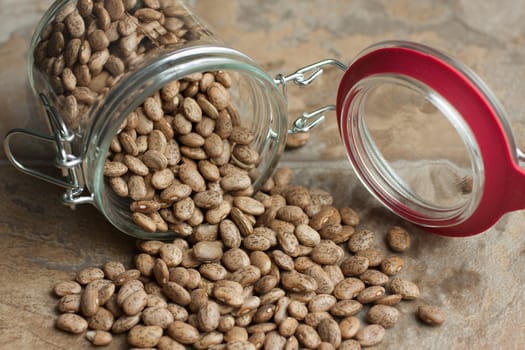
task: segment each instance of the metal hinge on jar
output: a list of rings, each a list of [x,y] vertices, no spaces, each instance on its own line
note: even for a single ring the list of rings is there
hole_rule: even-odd
[[[278,74],[274,80],[275,83],[282,86],[283,94],[287,98],[287,84],[291,82],[301,86],[306,86],[310,84],[323,73],[323,69],[328,66],[334,66],[343,71],[347,71],[347,66],[343,63],[334,59],[326,59],[303,67],[288,75]],[[311,112],[303,112],[302,115],[293,122],[292,128],[288,130],[288,134],[292,134],[310,131],[312,129],[321,123],[325,118],[324,113],[336,109],[336,105],[327,105]]]
[[[40,93],[39,97],[46,111],[48,127],[52,135],[44,135],[31,130],[17,128],[10,131],[6,136],[4,142],[4,148],[7,157],[13,165],[22,172],[48,182],[62,187],[66,189],[62,197],[63,203],[73,208],[78,204],[90,203],[94,203],[92,196],[83,196],[84,188],[84,179],[82,169],[82,158],[73,154],[71,150],[71,144],[75,136],[67,127],[59,116],[56,110],[50,103],[46,95]],[[22,135],[36,139],[42,142],[52,143],[55,147],[56,154],[53,165],[62,170],[62,178],[55,177],[23,165],[19,160],[17,160],[11,149],[11,139],[17,135]]]

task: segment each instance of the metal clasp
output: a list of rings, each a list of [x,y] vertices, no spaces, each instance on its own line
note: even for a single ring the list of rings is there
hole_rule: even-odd
[[[296,84],[296,85],[305,86],[309,85],[323,73],[323,69],[327,66],[334,66],[343,71],[347,71],[347,66],[343,63],[334,59],[327,59],[302,67],[293,73],[288,75],[278,74],[274,80],[275,83],[282,86],[283,94],[287,98],[287,85],[290,81]],[[295,120],[290,130],[288,130],[288,134],[293,134],[303,132],[307,132],[321,123],[325,118],[324,113],[328,111],[337,109],[335,105],[327,105],[311,112],[303,112],[301,116]]]
[[[61,187],[65,188],[66,190],[62,197],[63,203],[73,208],[78,204],[89,203],[94,204],[92,195],[82,196],[84,189],[84,180],[81,166],[82,162],[82,158],[74,155],[71,150],[71,144],[75,136],[68,128],[58,114],[56,110],[49,102],[48,98],[44,94],[40,94],[39,97],[46,111],[47,124],[52,135],[44,135],[31,130],[17,128],[9,131],[4,140],[4,149],[7,157],[14,167],[24,173]],[[53,165],[61,169],[63,178],[58,178],[41,172],[24,165],[16,158],[12,151],[11,144],[11,139],[17,135],[24,135],[42,141],[51,143],[55,146],[56,154]]]

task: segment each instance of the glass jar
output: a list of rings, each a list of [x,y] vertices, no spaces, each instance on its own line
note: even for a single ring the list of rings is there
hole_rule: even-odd
[[[25,167],[12,157],[12,161],[19,169],[65,187],[64,202],[73,206],[82,203],[93,203],[113,225],[123,232],[137,237],[164,238],[171,236],[173,232],[146,232],[130,220],[129,201],[118,196],[112,191],[104,174],[105,160],[115,136],[122,128],[129,114],[169,82],[176,81],[196,87],[199,94],[204,93],[198,89],[204,72],[227,73],[232,80],[229,90],[230,103],[222,109],[244,127],[252,130],[256,137],[251,146],[256,149],[260,157],[257,163],[257,176],[252,185],[258,189],[272,171],[284,147],[287,130],[287,117],[286,102],[281,91],[272,79],[250,58],[236,50],[223,46],[182,1],[161,1],[162,8],[150,8],[147,1],[61,1],[54,2],[37,26],[30,47],[28,65],[29,81],[35,96],[41,100],[41,113],[47,120],[51,136],[32,134],[40,139],[54,143],[57,150],[55,165],[63,170],[65,177],[57,179]],[[180,95],[162,103],[182,104]],[[23,131],[17,129],[11,136]]]
[[[246,195],[254,194],[269,177],[283,151],[287,134],[308,131],[320,123],[328,110],[336,110],[340,134],[355,172],[366,188],[385,206],[404,219],[427,231],[449,236],[469,236],[489,229],[505,212],[525,208],[521,188],[525,183],[525,173],[519,164],[525,157],[515,144],[502,107],[480,78],[459,62],[435,50],[420,44],[398,41],[379,43],[364,50],[348,66],[330,58],[305,66],[290,74],[271,78],[246,55],[222,45],[192,12],[181,1],[93,0],[63,1],[54,2],[36,29],[29,54],[29,81],[49,126],[50,136],[20,129],[12,130],[3,141],[7,156],[19,170],[64,187],[63,201],[69,205],[92,203],[119,230],[136,237],[154,239],[168,238],[181,233],[175,224],[166,228],[139,226],[131,218],[130,205],[137,205],[117,191],[112,176],[107,174],[108,159],[114,161],[119,148],[137,156],[147,132],[135,131],[137,120],[145,120],[168,139],[191,132],[172,129],[179,114],[193,127],[200,123],[186,111],[185,102],[201,111],[200,117],[215,125],[221,117],[253,135],[248,145],[222,138],[223,154],[233,154],[226,160],[250,173],[252,186],[243,190]],[[294,122],[291,131],[287,127],[286,84],[309,85],[330,65],[344,71],[337,93],[336,103],[302,115]],[[10,140],[17,135],[35,137],[56,147],[55,165],[63,170],[63,178],[52,177],[22,165],[12,153]],[[194,139],[182,153],[190,165],[210,156]],[[209,88],[212,84],[228,100],[214,99]],[[235,150],[238,145],[250,156],[253,161],[245,162]],[[179,156],[170,167],[176,177],[181,160]],[[155,104],[162,106],[163,121],[156,117]],[[406,128],[418,131],[417,138],[407,137]],[[176,93],[162,91],[167,86],[175,87]],[[209,180],[208,187],[217,188],[216,180]],[[158,194],[150,191],[147,200]]]

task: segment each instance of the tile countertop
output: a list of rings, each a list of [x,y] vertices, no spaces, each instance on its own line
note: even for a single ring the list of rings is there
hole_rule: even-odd
[[[518,145],[525,145],[525,121],[523,117],[525,82],[525,9],[518,0],[483,2],[468,0],[447,1],[417,0],[287,1],[223,0],[196,0],[196,10],[215,30],[225,43],[249,55],[271,74],[288,73],[305,64],[331,56],[348,63],[360,50],[378,41],[389,39],[415,40],[436,47],[460,59],[482,76],[506,108]],[[401,321],[388,332],[379,349],[520,349],[525,343],[525,259],[524,211],[505,215],[493,228],[478,236],[464,239],[448,239],[420,232],[395,217],[377,204],[356,181],[346,161],[337,133],[337,125],[333,116],[312,134],[310,141],[304,148],[284,154],[281,164],[295,168],[295,182],[329,190],[336,195],[336,204],[351,206],[361,214],[362,227],[378,232],[378,245],[385,245],[380,238],[388,227],[395,224],[407,227],[412,234],[413,245],[405,256],[407,268],[402,276],[415,281],[421,288],[423,301],[439,305],[447,314],[447,322],[439,328],[424,327],[413,316],[418,302],[405,302],[400,305]],[[0,269],[0,349],[82,349],[91,347],[81,336],[71,336],[53,329],[56,301],[50,292],[55,281],[71,278],[82,267],[101,265],[109,260],[120,260],[130,265],[135,252],[134,241],[113,229],[94,208],[81,206],[73,212],[60,204],[60,189],[16,172],[5,160],[0,160],[0,213],[0,249],[3,253]],[[35,127],[24,69],[24,58],[32,28],[51,2],[28,0],[0,0],[0,104],[3,109],[0,126],[1,136],[12,127]],[[328,72],[313,87],[305,89],[290,89],[289,102],[290,114],[295,115],[333,101],[338,77],[336,72]],[[20,154],[35,155],[38,149],[26,144]],[[122,337],[118,337],[110,349],[125,348]]]

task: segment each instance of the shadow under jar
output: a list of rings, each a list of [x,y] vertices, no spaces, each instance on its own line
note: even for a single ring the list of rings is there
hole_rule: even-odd
[[[64,202],[72,206],[83,203],[93,203],[115,227],[127,234],[141,238],[170,238],[187,230],[193,218],[175,216],[173,209],[177,201],[207,190],[214,190],[222,194],[232,191],[244,191],[249,194],[262,185],[271,173],[284,147],[287,131],[286,100],[274,80],[244,54],[222,45],[202,23],[181,1],[79,1],[56,1],[39,22],[32,41],[29,59],[29,78],[34,94],[40,100],[52,137],[45,136],[18,129],[13,134],[24,134],[54,143],[57,153],[55,164],[63,170],[64,178],[56,178],[36,172],[11,159],[19,169],[65,187]],[[249,187],[220,188],[220,179],[228,170],[231,163],[249,178]]]

